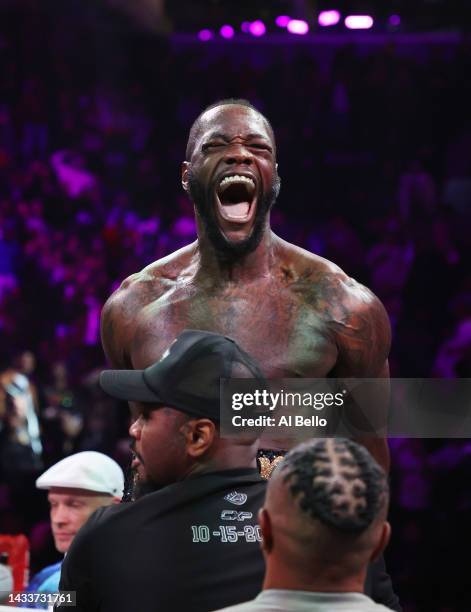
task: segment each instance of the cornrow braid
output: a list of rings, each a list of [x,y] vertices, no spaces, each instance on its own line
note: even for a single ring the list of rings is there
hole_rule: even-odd
[[[290,492],[298,502],[301,510],[308,515],[331,527],[347,533],[359,533],[366,529],[373,521],[388,495],[388,485],[386,475],[365,448],[350,440],[349,439],[319,439],[300,445],[287,454],[280,466],[284,481],[290,483]]]

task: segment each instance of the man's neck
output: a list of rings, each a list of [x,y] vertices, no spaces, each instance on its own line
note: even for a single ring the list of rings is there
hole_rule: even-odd
[[[246,283],[270,277],[275,257],[276,237],[267,224],[261,240],[255,250],[243,256],[232,259],[221,255],[206,236],[202,228],[198,228],[198,238],[196,250],[196,254],[199,260],[195,280],[204,284],[208,283],[212,286]]]
[[[364,592],[364,583],[366,576],[366,570],[356,575],[350,576],[346,576],[340,567],[327,568],[321,564],[317,567],[313,567],[310,563],[308,567],[292,567],[282,562],[272,561],[268,561],[265,579],[263,585],[263,590],[272,589],[279,589],[294,590],[316,592]]]
[[[213,455],[204,459],[204,461],[193,463],[189,468],[185,476],[187,478],[198,474],[242,468],[251,468],[255,469],[257,466],[256,457],[256,453],[258,446],[258,441],[251,445],[245,444],[236,445],[221,441],[218,449]]]

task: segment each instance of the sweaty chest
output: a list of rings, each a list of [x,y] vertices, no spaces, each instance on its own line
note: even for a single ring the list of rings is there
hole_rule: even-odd
[[[258,361],[266,375],[270,377],[324,377],[334,365],[337,353],[325,323],[317,312],[289,292],[276,290],[254,291],[247,290],[216,295],[210,295],[199,292],[192,294],[175,293],[158,299],[141,310],[136,318],[134,338],[131,349],[131,360],[135,368],[145,367],[158,360],[178,334],[185,329],[199,329],[228,335],[237,341],[241,347]]]

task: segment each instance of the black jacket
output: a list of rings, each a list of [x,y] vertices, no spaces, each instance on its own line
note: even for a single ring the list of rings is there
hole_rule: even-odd
[[[264,573],[264,563],[259,544],[261,537],[256,516],[265,499],[266,482],[255,469],[235,469],[192,477],[145,496],[136,502],[103,508],[94,513],[76,536],[62,566],[60,590],[76,591],[77,603],[76,612],[207,612],[252,599],[260,592]],[[382,566],[371,572],[367,582],[372,588],[367,593],[386,606],[398,601],[393,594],[390,579]]]

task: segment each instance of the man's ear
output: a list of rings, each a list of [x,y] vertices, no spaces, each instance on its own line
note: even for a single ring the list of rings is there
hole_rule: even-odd
[[[183,163],[182,161],[181,172],[181,180],[182,186],[185,191],[185,192],[189,193],[189,180],[190,162],[186,161],[184,161]]]
[[[216,425],[209,419],[202,418],[200,419],[193,419],[189,421],[182,426],[182,430],[184,434],[186,443],[186,448],[188,455],[195,459],[199,458],[211,447],[217,434]]]
[[[262,550],[265,554],[269,554],[273,547],[273,538],[272,527],[270,517],[268,512],[263,506],[259,511],[258,516],[258,520],[262,534],[262,539],[261,546]]]
[[[385,521],[383,524],[380,537],[376,546],[370,558],[370,562],[373,562],[377,560],[384,550],[389,542],[391,533],[391,527],[389,522]]]

